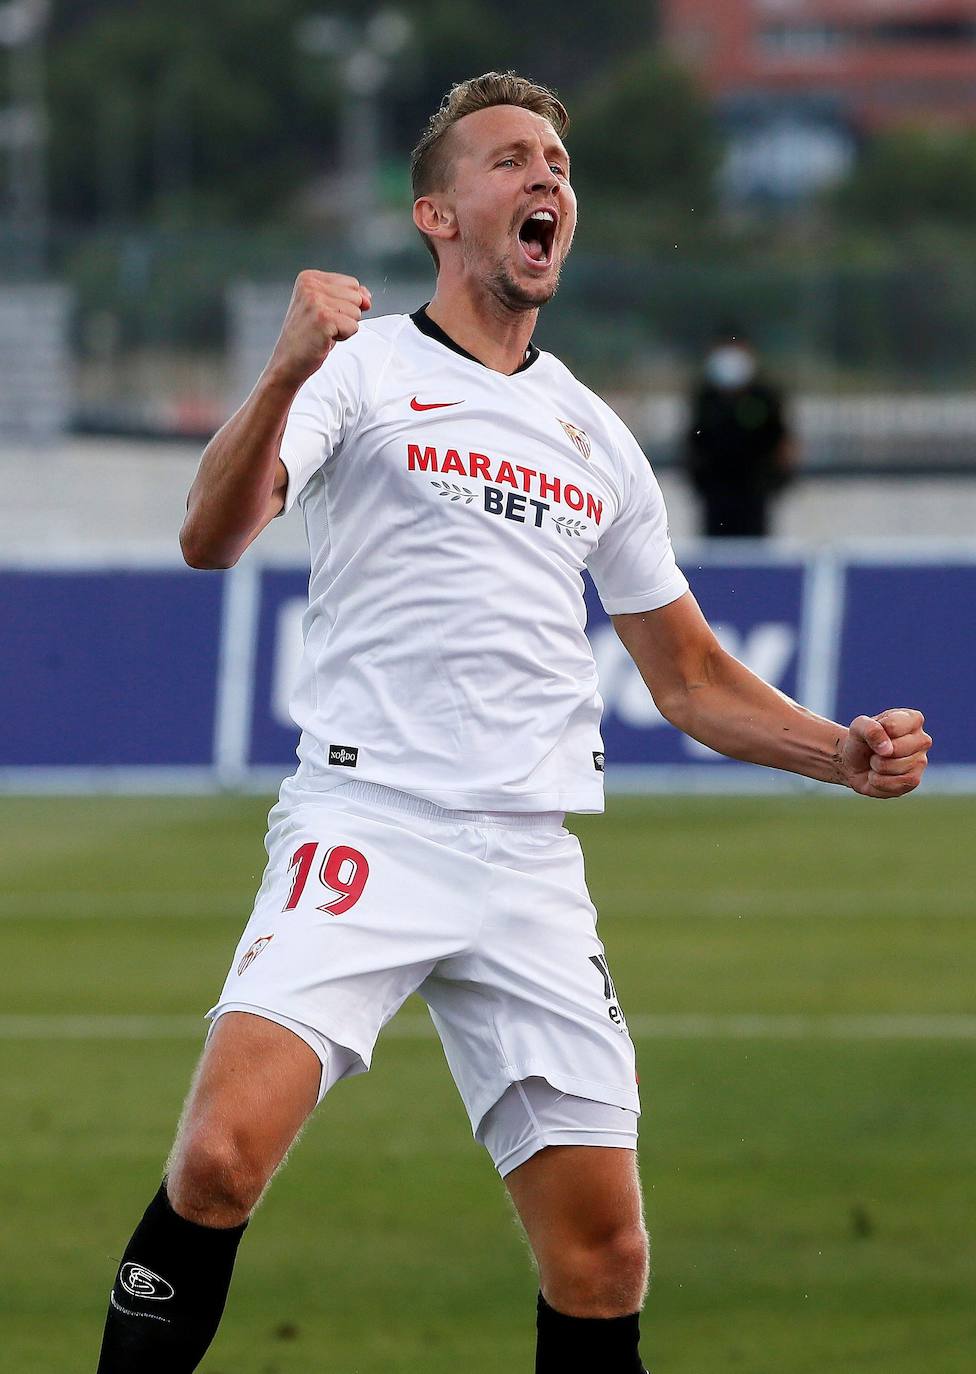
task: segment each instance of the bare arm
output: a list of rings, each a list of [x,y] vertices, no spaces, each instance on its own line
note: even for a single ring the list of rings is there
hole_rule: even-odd
[[[662,714],[679,729],[724,755],[844,786],[871,797],[897,797],[919,785],[931,739],[923,730],[923,716],[915,710],[889,710],[876,717],[859,716],[848,728],[806,710],[754,674],[721,647],[690,592],[660,610],[613,616],[615,629],[636,664]]]
[[[187,513],[179,537],[185,561],[194,568],[215,569],[231,567],[266,525],[283,509],[288,474],[278,455],[282,433],[295,392],[264,373],[245,403],[208,443],[187,499]]]
[[[278,454],[290,408],[301,386],[321,365],[336,344],[357,332],[361,315],[371,304],[370,292],[352,277],[305,271],[298,276],[276,349],[249,398],[208,444],[188,496],[187,513],[179,537],[185,561],[195,568],[213,569],[233,566],[248,546],[284,506],[288,474]]]

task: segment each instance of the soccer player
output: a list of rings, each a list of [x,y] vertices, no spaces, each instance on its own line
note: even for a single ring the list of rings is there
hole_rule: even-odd
[[[888,710],[845,727],[811,714],[756,677],[719,647],[674,561],[660,491],[637,443],[609,408],[531,340],[538,311],[553,295],[576,228],[563,107],[551,92],[517,76],[491,73],[453,87],[413,152],[414,220],[437,265],[436,294],[416,314],[365,320],[371,291],[353,277],[307,270],[299,276],[274,353],[250,397],[208,445],[189,495],[181,546],[192,567],[229,568],[274,516],[300,505],[312,554],[304,659],[292,709],[301,732],[298,767],[271,813],[264,880],[218,1001],[163,1183],[126,1247],[111,1294],[99,1374],[189,1374],[205,1355],[222,1313],[238,1245],[253,1209],[307,1117],[342,1078],[367,1071],[377,1035],[412,992],[425,998],[477,1138],[504,1177],[539,1266],[536,1374],[640,1374],[638,1316],[647,1280],[647,1249],[635,1155],[639,1106],[632,1044],[585,887],[579,843],[561,825],[566,811],[601,811],[603,756],[596,672],[585,635],[581,572],[586,567],[663,715],[684,731],[722,753],[888,799],[919,784],[930,741],[917,710]]]

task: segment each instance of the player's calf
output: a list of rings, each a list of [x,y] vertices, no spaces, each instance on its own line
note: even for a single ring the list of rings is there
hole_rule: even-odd
[[[647,1374],[639,1353],[640,1332],[638,1311],[615,1317],[580,1317],[564,1313],[552,1307],[541,1292],[538,1297],[536,1374],[568,1374],[572,1371],[599,1371],[603,1374]]]
[[[316,1102],[322,1065],[308,1045],[291,1031],[258,1015],[235,1013],[220,1017],[207,1045],[185,1111],[171,1160],[169,1187],[161,1186],[126,1248],[111,1294],[97,1374],[192,1374],[215,1336],[227,1297],[237,1250],[248,1216]]]
[[[198,1366],[215,1335],[227,1297],[237,1250],[247,1223],[225,1228],[202,1226],[179,1215],[169,1201],[164,1183],[150,1204],[126,1248],[112,1289],[97,1374],[189,1374]]]

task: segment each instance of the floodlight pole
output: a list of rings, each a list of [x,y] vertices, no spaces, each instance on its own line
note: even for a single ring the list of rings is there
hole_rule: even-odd
[[[0,8],[0,46],[9,49],[10,106],[0,113],[0,145],[5,145],[8,153],[9,221],[28,271],[43,271],[46,262],[48,233],[45,154],[47,125],[44,98],[44,35],[49,13],[48,0],[11,0]]]
[[[373,229],[377,209],[382,148],[381,127],[381,97],[392,70],[392,60],[409,42],[414,30],[410,20],[398,10],[388,9],[375,14],[363,27],[344,18],[322,14],[309,15],[296,27],[295,40],[299,48],[310,55],[335,58],[342,83],[339,119],[339,177],[342,197],[341,212],[346,238],[363,255],[373,252]]]
[[[387,67],[381,56],[362,46],[349,54],[342,63],[344,98],[341,104],[339,142],[339,160],[347,233],[351,241],[358,238],[367,245],[378,202],[378,180],[381,161],[378,99],[387,75]]]

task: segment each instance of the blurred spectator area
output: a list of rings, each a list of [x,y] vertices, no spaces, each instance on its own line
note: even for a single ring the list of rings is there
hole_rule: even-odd
[[[0,437],[27,435],[42,442],[63,432],[73,420],[72,369],[68,340],[71,315],[71,294],[64,286],[40,283],[0,286]]]
[[[430,264],[410,221],[407,158],[417,133],[451,81],[493,65],[517,67],[556,86],[572,112],[570,143],[581,210],[576,245],[556,298],[541,314],[537,339],[619,407],[661,469],[678,462],[686,392],[706,341],[731,320],[748,333],[788,398],[806,474],[966,476],[976,470],[976,0],[623,0],[609,10],[564,0],[450,6],[423,0],[399,8],[302,0],[135,6],[112,0],[58,7],[41,0],[0,0],[0,435],[34,445],[61,435],[199,441],[213,432],[250,387],[273,343],[296,272],[309,266],[356,275],[372,289],[377,313],[416,308],[433,292]]]
[[[821,472],[844,476],[870,472],[920,476],[976,471],[976,392],[934,395],[883,393],[862,395],[800,394],[790,404],[791,420],[800,439],[803,470],[809,474]],[[657,455],[656,464],[670,465],[678,461],[687,419],[687,404],[684,396],[663,394],[640,398],[625,393],[612,397],[620,413],[641,438],[649,454]]]
[[[677,460],[687,382],[702,345],[719,320],[740,320],[756,339],[777,380],[786,387],[806,471],[951,473],[976,471],[976,389],[976,259],[956,255],[885,264],[833,266],[816,261],[728,264],[686,260],[679,248],[673,261],[604,259],[581,251],[569,264],[558,295],[540,318],[539,343],[553,348],[589,385],[611,397],[661,467]],[[77,433],[202,438],[213,432],[253,383],[275,340],[295,273],[308,264],[354,273],[372,286],[377,313],[414,309],[430,297],[432,280],[421,248],[370,262],[313,240],[223,232],[147,233],[57,238],[52,250],[53,284],[0,283],[0,337],[6,381],[0,392],[0,433],[70,430]]]
[[[976,121],[976,0],[660,0],[662,41],[694,73],[715,104],[729,133],[723,180],[730,199],[791,199],[832,183],[853,166],[863,137],[907,125],[970,129]]]

